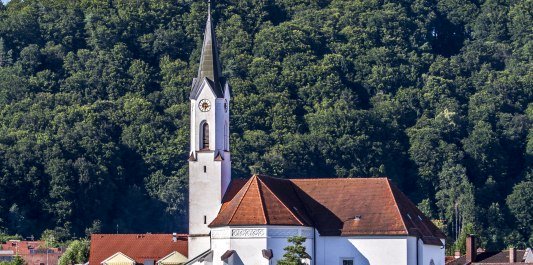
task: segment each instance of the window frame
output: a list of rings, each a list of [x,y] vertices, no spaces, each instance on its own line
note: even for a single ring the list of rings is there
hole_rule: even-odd
[[[210,127],[208,122],[204,120],[204,121],[201,122],[199,128],[200,133],[199,136],[200,139],[199,140],[200,145],[199,148],[201,151],[205,151],[210,150]]]
[[[345,265],[342,263],[345,261],[352,261],[352,264],[355,265],[355,258],[353,257],[341,257],[339,260],[339,264],[341,265]]]

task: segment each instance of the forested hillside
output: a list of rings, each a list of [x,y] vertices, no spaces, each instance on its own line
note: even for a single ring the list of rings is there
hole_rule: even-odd
[[[431,218],[439,220],[452,243],[461,232],[477,232],[488,249],[533,245],[533,129],[532,0],[222,0],[216,2],[214,13],[224,72],[233,88],[231,139],[234,177],[246,178],[257,172],[286,178],[388,176]],[[162,232],[185,231],[190,83],[197,72],[207,5],[201,0],[13,0],[5,6],[0,3],[0,226],[5,233],[38,236],[45,230],[59,240],[92,232]]]

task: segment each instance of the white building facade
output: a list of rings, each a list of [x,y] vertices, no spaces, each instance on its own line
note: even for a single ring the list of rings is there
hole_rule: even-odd
[[[191,95],[191,141],[189,163],[189,264],[237,265],[242,264],[250,265],[275,264],[282,258],[290,236],[304,236],[307,256],[304,260],[307,264],[326,265],[444,265],[445,249],[444,234],[407,199],[389,180],[384,178],[364,179],[315,179],[297,180],[279,179],[256,175],[248,180],[231,180],[231,160],[229,144],[230,100],[230,87],[222,75],[214,28],[209,13],[206,28],[198,77],[193,80]]]

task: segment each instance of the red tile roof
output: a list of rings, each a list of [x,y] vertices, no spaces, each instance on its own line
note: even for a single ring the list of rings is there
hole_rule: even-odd
[[[91,239],[90,254],[89,261],[90,265],[100,265],[100,263],[118,252],[121,252],[134,260],[139,264],[144,263],[145,259],[152,259],[156,261],[175,251],[177,251],[185,256],[188,256],[188,239],[187,235],[181,234],[177,234],[177,242],[173,242],[173,234],[92,234]]]
[[[310,225],[310,220],[305,214],[304,207],[295,192],[289,180],[253,176],[249,181],[244,184],[240,191],[232,196],[231,192],[225,199],[233,198],[222,204],[221,211],[215,219],[210,225],[211,227],[230,225],[265,224],[266,225],[291,225],[306,226]],[[231,185],[229,190],[233,192],[236,188]],[[234,184],[239,185],[240,183]]]
[[[316,227],[320,234],[324,236],[386,235],[407,235],[420,237],[426,244],[441,245],[440,239],[446,236],[426,217],[419,210],[401,191],[386,178],[313,179],[295,179],[289,180],[273,178],[265,176],[255,175],[242,186],[242,182],[232,184],[218,215],[209,226],[214,227],[233,225],[300,225]],[[235,192],[240,187],[239,191]]]
[[[25,255],[34,254],[32,250],[45,249],[46,249],[46,242],[44,241],[21,241],[15,240],[17,241],[8,241],[4,244],[0,244],[0,249],[5,250],[12,250],[19,255]],[[49,248],[50,251],[61,253],[61,249],[57,248]]]
[[[48,248],[48,255],[47,252],[46,243],[43,241],[9,241],[3,244],[0,244],[0,250],[8,251],[12,251],[13,255],[17,254],[23,258],[27,265],[38,265],[44,263],[52,265],[58,264],[58,260],[62,253],[62,248]]]

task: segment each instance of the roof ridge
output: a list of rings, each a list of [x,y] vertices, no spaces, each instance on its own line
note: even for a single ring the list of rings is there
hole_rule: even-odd
[[[389,178],[384,176],[382,177],[376,177],[368,176],[370,177],[365,177],[361,176],[363,177],[334,177],[314,178],[291,178],[287,180],[294,181],[315,181],[319,180],[321,181],[325,181],[333,179],[338,180],[380,180],[389,179]],[[283,179],[281,178],[280,178],[278,179]]]
[[[259,179],[257,185],[258,192],[259,194],[259,198],[261,203],[263,216],[265,221],[265,224],[269,224],[270,223],[270,219],[267,219],[266,206],[264,201],[263,194],[262,190],[259,184],[260,181],[262,184],[262,181],[258,178],[255,179]]]
[[[397,209],[398,213],[399,214],[402,221],[402,224],[404,228],[406,233],[409,234],[409,230],[407,228],[406,221],[403,216],[399,208],[398,201],[395,196],[393,190],[392,192],[391,182],[388,178],[387,181],[387,186],[389,189],[389,191],[394,201],[395,208]]]
[[[231,201],[231,199],[233,199],[244,186],[248,181],[249,180],[243,179],[231,179],[227,189],[222,199],[222,204],[221,206],[226,203]],[[229,198],[230,195],[228,191],[230,186],[238,181],[244,181],[244,183],[240,189],[235,194],[234,193],[232,198]],[[219,211],[219,214],[222,210],[222,206]]]
[[[229,219],[229,222],[227,223],[231,223],[237,211],[240,207],[241,204],[247,193],[248,192],[254,177],[258,178],[255,175],[250,178],[243,188],[246,188],[245,191],[239,200],[239,201],[234,211]]]
[[[295,195],[301,203],[304,213],[305,211],[305,216],[308,220],[310,225],[317,229],[316,225],[314,220],[309,213],[307,205],[301,197],[300,192],[296,189],[299,189],[297,185],[290,179],[289,180],[290,184],[291,182],[292,189]]]
[[[266,183],[264,183],[259,177],[259,181],[261,181],[265,186],[274,196],[291,214],[302,226],[306,226],[305,225],[300,218],[298,218],[288,206],[278,197],[276,193],[275,193],[270,189]],[[289,182],[292,184],[292,183],[290,180]]]

